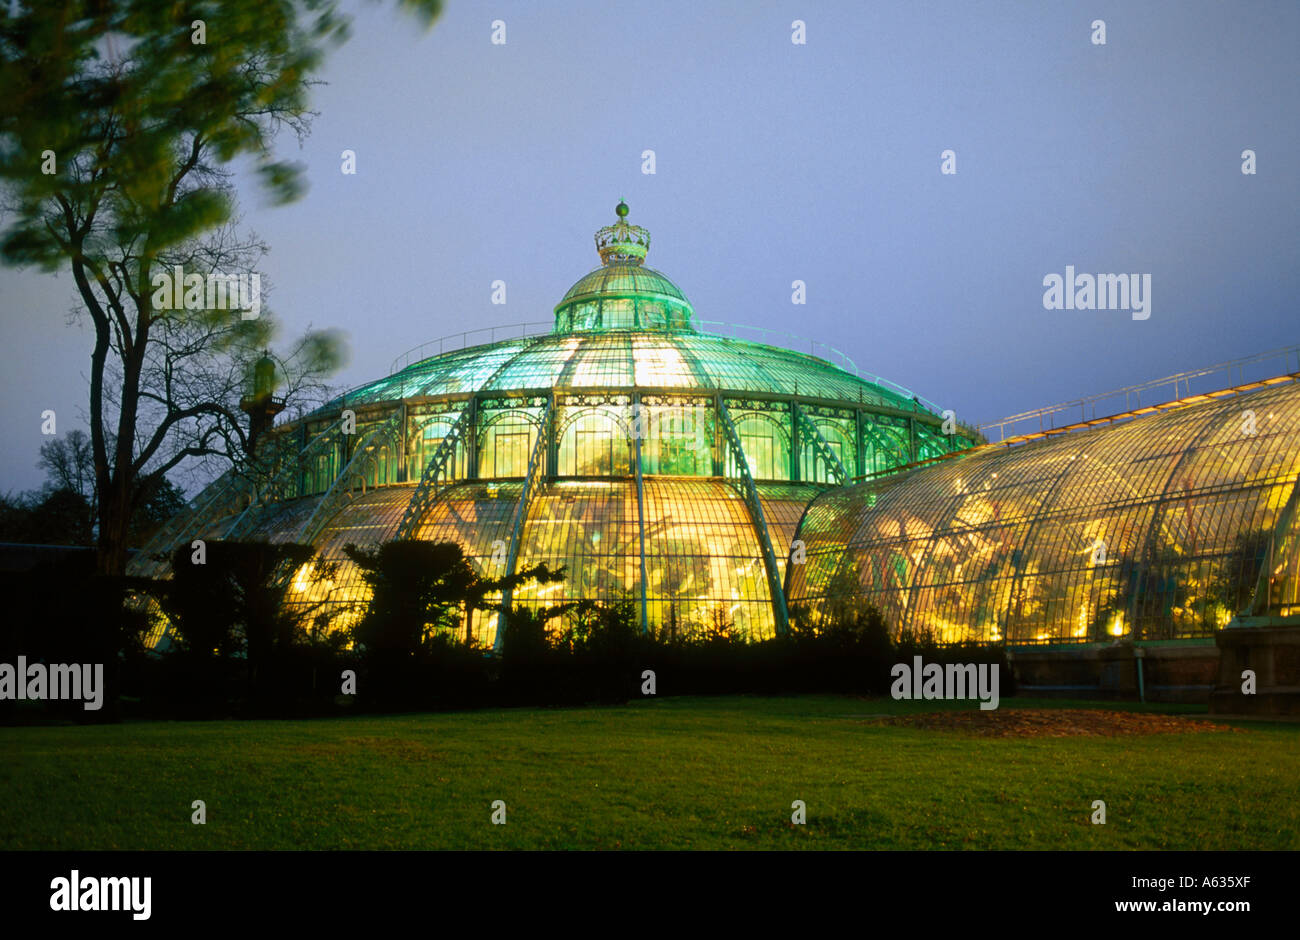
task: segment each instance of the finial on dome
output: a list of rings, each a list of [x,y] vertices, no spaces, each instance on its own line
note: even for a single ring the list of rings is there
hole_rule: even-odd
[[[629,210],[626,203],[621,200],[615,210],[619,220],[613,225],[603,227],[596,232],[595,239],[597,249],[603,264],[628,264],[639,265],[643,263],[650,246],[650,233],[642,227],[629,224],[626,220]]]

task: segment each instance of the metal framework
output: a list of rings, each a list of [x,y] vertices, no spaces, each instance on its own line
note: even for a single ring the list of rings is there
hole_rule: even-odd
[[[1249,603],[1242,613],[1249,616],[1266,616],[1273,611],[1273,585],[1276,580],[1284,586],[1279,602],[1286,604],[1285,589],[1288,578],[1278,578],[1278,574],[1289,568],[1295,568],[1297,548],[1300,544],[1300,528],[1297,524],[1297,516],[1300,511],[1300,480],[1297,480],[1291,494],[1279,515],[1277,523],[1270,534],[1267,555],[1261,567],[1255,590]],[[1290,573],[1291,598],[1290,607],[1300,603],[1300,580],[1295,573]]]
[[[834,477],[836,485],[843,485],[849,480],[849,475],[842,462],[832,449],[816,425],[804,412],[797,402],[792,402],[791,405],[796,424],[800,431],[800,437],[806,434],[813,444],[819,459],[823,461],[829,474]]]
[[[1014,415],[978,426],[980,433],[998,430],[998,443],[1013,443],[1051,433],[1104,422],[1115,417],[1149,413],[1161,409],[1300,378],[1300,346],[1291,346],[1229,361]],[[1036,432],[1020,431],[1008,437],[1009,428],[1034,420],[1039,424]],[[1072,414],[1077,408],[1080,417],[1061,426],[1056,425],[1056,415]],[[1207,390],[1195,396],[1191,391],[1191,379],[1205,380],[1200,384]],[[1246,371],[1250,366],[1257,375],[1263,372],[1263,380],[1246,382]],[[1148,393],[1148,404],[1142,405],[1143,393]],[[1122,395],[1123,405],[1118,405]]]
[[[397,528],[394,540],[401,540],[410,538],[423,517],[436,499],[439,491],[439,480],[445,468],[454,455],[457,445],[466,440],[467,432],[472,431],[474,423],[475,399],[471,398],[449,432],[445,435],[433,457],[425,466],[421,478]]]
[[[1264,382],[1246,395],[1209,396],[1198,403],[1017,446],[987,446],[927,467],[832,491],[817,498],[806,510],[796,536],[806,544],[806,563],[790,569],[787,596],[817,619],[836,616],[844,603],[870,602],[895,627],[930,629],[945,642],[1005,642],[1017,645],[1209,638],[1238,614],[1296,615],[1295,545],[1300,507],[1300,384]]]
[[[144,546],[140,553],[145,562],[153,566],[155,555],[171,553],[185,529],[202,524],[202,520],[210,520],[222,514],[218,507],[224,504],[236,504],[242,500],[248,485],[247,479],[239,474],[232,468],[207,487],[197,498],[194,506],[178,513],[165,522]]]
[[[334,445],[343,423],[343,417],[341,416],[310,441],[294,458],[282,461],[280,466],[272,475],[266,486],[260,489],[252,498],[249,505],[233,522],[223,535],[227,539],[237,539],[248,533],[254,527],[256,520],[256,511],[265,505],[269,498],[274,498],[274,493],[283,492],[285,481],[293,474],[300,473],[303,465],[327,443]]]
[[[597,238],[604,265],[579,279],[556,307],[549,331],[538,336],[529,325],[472,332],[412,350],[396,361],[391,375],[345,392],[278,439],[298,455],[272,462],[247,504],[214,518],[217,494],[166,530],[166,538],[203,518],[232,537],[251,531],[311,541],[341,568],[330,589],[351,603],[364,599],[364,580],[339,550],[349,535],[359,544],[387,537],[457,539],[478,562],[508,538],[507,574],[541,559],[570,566],[571,581],[547,590],[524,585],[505,596],[504,603],[537,604],[546,596],[598,600],[639,594],[641,629],[705,630],[724,619],[751,639],[789,632],[786,596],[773,540],[787,541],[813,493],[849,479],[846,464],[875,469],[907,460],[909,439],[933,454],[942,420],[930,404],[899,387],[814,355],[700,330],[687,297],[666,276],[643,265],[649,234],[619,221]],[[395,441],[398,485],[365,492],[366,475],[383,441]],[[340,411],[357,410],[379,424],[339,446]],[[629,404],[642,415],[629,441],[616,427]],[[313,470],[291,494],[287,483],[305,466]],[[438,429],[421,430],[420,421],[437,411]],[[287,509],[273,516],[263,508],[283,498]],[[698,408],[690,420],[673,409]],[[335,421],[309,440],[306,433]]]
[[[756,489],[741,442],[723,398],[719,395],[717,399],[720,422],[725,432],[727,442],[733,452],[741,480],[740,491],[749,508],[762,553],[773,604],[776,633],[783,636],[789,634],[789,617],[782,583],[771,542],[761,502]]]
[[[315,508],[312,514],[299,531],[298,540],[305,543],[312,543],[344,503],[352,499],[352,491],[358,480],[365,489],[364,478],[368,468],[377,463],[377,445],[385,440],[392,446],[396,460],[401,458],[400,437],[405,410],[398,408],[385,422],[374,428],[358,442],[351,457]]]
[[[548,448],[549,427],[554,407],[554,397],[547,400],[539,425],[537,437],[530,456],[523,487],[514,511],[511,526],[511,535],[504,576],[509,577],[515,573],[518,557],[520,538],[538,467],[543,464]],[[493,650],[499,654],[504,648],[505,625],[499,620]],[[503,618],[508,615],[512,599],[513,592],[508,589],[503,592],[501,606]]]
[[[648,633],[647,574],[645,535],[646,528],[643,473],[642,472],[642,434],[634,434],[634,469],[637,497],[639,560],[639,583],[640,623],[642,635]],[[633,407],[639,409],[641,405],[639,393],[633,395]],[[638,427],[634,421],[634,428]]]

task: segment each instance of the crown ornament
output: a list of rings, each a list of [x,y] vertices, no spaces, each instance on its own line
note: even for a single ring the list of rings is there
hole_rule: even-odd
[[[597,250],[603,264],[626,264],[639,265],[643,263],[650,246],[650,232],[646,229],[626,222],[629,209],[625,202],[621,201],[616,208],[618,220],[615,224],[603,227],[596,232],[595,239]]]

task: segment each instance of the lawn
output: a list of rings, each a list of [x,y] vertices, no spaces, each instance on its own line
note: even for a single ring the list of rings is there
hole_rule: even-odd
[[[968,732],[885,723],[879,716],[933,711],[946,703],[801,696],[662,699],[620,707],[496,710],[465,713],[263,722],[139,722],[116,726],[0,727],[0,849],[792,849],[1300,849],[1300,725],[1238,721],[1234,730],[1107,737],[981,736]],[[1002,709],[1114,707],[1204,718],[1205,708],[1114,706],[1018,700],[1003,701]],[[807,804],[807,825],[789,823],[794,799]],[[1090,824],[1094,799],[1107,805],[1106,825]],[[192,801],[206,801],[207,823],[192,825]],[[492,803],[506,803],[506,825],[491,824]]]

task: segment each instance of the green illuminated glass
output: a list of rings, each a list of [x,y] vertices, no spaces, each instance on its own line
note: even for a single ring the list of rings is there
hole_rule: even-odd
[[[480,478],[512,478],[525,476],[529,458],[539,430],[527,414],[517,411],[512,411],[493,416],[481,433],[478,462]]]
[[[419,360],[340,396],[312,414],[263,437],[282,452],[273,488],[225,477],[200,494],[191,510],[156,539],[149,556],[196,537],[295,539],[308,531],[326,558],[341,564],[331,585],[303,585],[303,594],[317,600],[330,590],[343,608],[365,601],[365,587],[341,549],[348,540],[372,548],[402,532],[415,538],[459,541],[486,575],[503,575],[518,502],[534,451],[539,457],[518,531],[518,565],[566,564],[570,578],[560,586],[526,587],[514,596],[517,604],[646,597],[647,627],[681,633],[729,628],[751,638],[770,636],[777,624],[762,544],[770,539],[782,575],[798,519],[811,499],[839,479],[824,454],[829,449],[848,475],[883,471],[970,445],[965,438],[940,434],[940,419],[906,396],[850,374],[816,356],[699,331],[690,302],[670,278],[644,265],[650,233],[626,222],[627,208],[620,205],[617,222],[596,233],[602,266],[579,279],[555,307],[553,332],[455,349]],[[495,617],[478,614],[466,622],[467,635],[489,645],[495,640]],[[734,452],[718,416],[721,398],[732,416],[741,452]],[[357,415],[355,435],[341,434],[337,423],[346,408]],[[741,460],[755,482],[758,504],[741,485]],[[446,459],[413,496],[446,440]],[[131,566],[137,572],[164,570],[142,554]],[[817,434],[794,420],[796,403]],[[638,496],[635,460],[639,451],[643,486]]]

